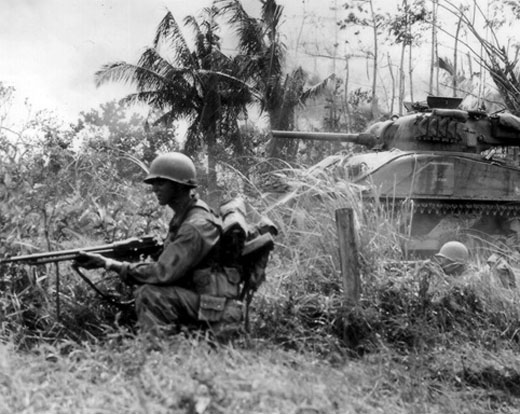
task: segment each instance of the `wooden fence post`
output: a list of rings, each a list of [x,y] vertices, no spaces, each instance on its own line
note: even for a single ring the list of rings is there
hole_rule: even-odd
[[[355,232],[353,214],[352,208],[342,208],[336,210],[335,214],[339,243],[339,253],[344,292],[346,304],[355,305],[359,300],[361,289],[358,251]]]

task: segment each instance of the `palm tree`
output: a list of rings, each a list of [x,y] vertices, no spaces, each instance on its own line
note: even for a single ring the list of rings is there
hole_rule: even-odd
[[[300,66],[289,74],[284,72],[284,64],[286,52],[286,46],[281,40],[279,30],[281,23],[283,7],[277,4],[275,0],[261,0],[261,18],[254,18],[247,13],[239,0],[216,0],[215,4],[219,10],[219,14],[228,17],[228,21],[237,33],[239,54],[236,59],[240,62],[242,67],[241,78],[252,82],[253,86],[262,96],[261,105],[261,110],[267,112],[271,129],[278,129],[289,130],[294,128],[294,116],[296,107],[300,104],[322,92],[324,88],[333,77],[329,77],[324,81],[307,90],[303,90],[308,77]],[[270,157],[283,157],[289,160],[294,158],[297,143],[273,138],[267,152]]]
[[[96,84],[100,85],[107,82],[124,82],[136,86],[136,92],[123,97],[122,102],[147,104],[160,113],[155,122],[168,125],[177,120],[183,119],[189,122],[185,150],[192,155],[204,145],[207,147],[208,163],[208,187],[216,190],[217,178],[216,171],[217,135],[221,121],[227,112],[238,113],[251,99],[251,89],[234,75],[238,67],[235,61],[222,53],[220,48],[219,27],[214,18],[216,11],[213,7],[204,9],[200,24],[194,16],[185,17],[184,22],[194,33],[194,44],[191,49],[172,13],[168,11],[157,28],[152,47],[146,48],[136,64],[117,62],[104,65],[96,74]]]

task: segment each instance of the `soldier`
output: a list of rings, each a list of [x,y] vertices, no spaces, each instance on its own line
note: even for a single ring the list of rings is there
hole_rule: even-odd
[[[226,311],[229,319],[240,319],[241,313],[238,309],[234,300],[238,297],[240,276],[226,272],[218,266],[218,248],[221,230],[220,218],[202,201],[192,195],[192,190],[197,186],[195,166],[189,157],[176,151],[160,155],[154,159],[144,182],[151,185],[160,205],[170,207],[174,212],[164,244],[162,252],[155,262],[128,263],[106,258],[98,254],[82,253],[77,263],[86,269],[101,268],[117,272],[124,282],[138,285],[134,295],[139,328],[143,331],[158,332],[162,330],[177,331],[180,324],[211,323],[220,321]]]
[[[419,284],[419,297],[426,301],[430,299],[432,294],[438,293],[449,286],[449,280],[447,280],[447,276],[457,277],[462,275],[467,267],[469,256],[469,252],[467,248],[463,243],[456,241],[449,241],[442,245],[438,253],[430,260],[423,262],[416,272],[416,280]]]
[[[456,241],[449,241],[443,245],[439,251],[434,257],[446,275],[456,276],[462,274],[466,269],[469,256],[469,252],[467,248],[463,243]]]

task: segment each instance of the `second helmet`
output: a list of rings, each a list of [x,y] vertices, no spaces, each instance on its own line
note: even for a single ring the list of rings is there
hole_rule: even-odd
[[[463,243],[456,241],[449,241],[443,245],[439,251],[436,255],[437,256],[443,257],[455,263],[465,264],[469,257],[469,253],[467,247]]]

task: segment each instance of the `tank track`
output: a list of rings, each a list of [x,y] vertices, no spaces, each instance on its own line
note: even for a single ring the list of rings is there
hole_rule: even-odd
[[[454,202],[441,202],[433,200],[414,200],[412,204],[415,213],[444,215],[459,214],[476,214],[494,216],[512,217],[519,216],[520,218],[520,204],[504,204],[481,202],[483,203],[462,201]]]

